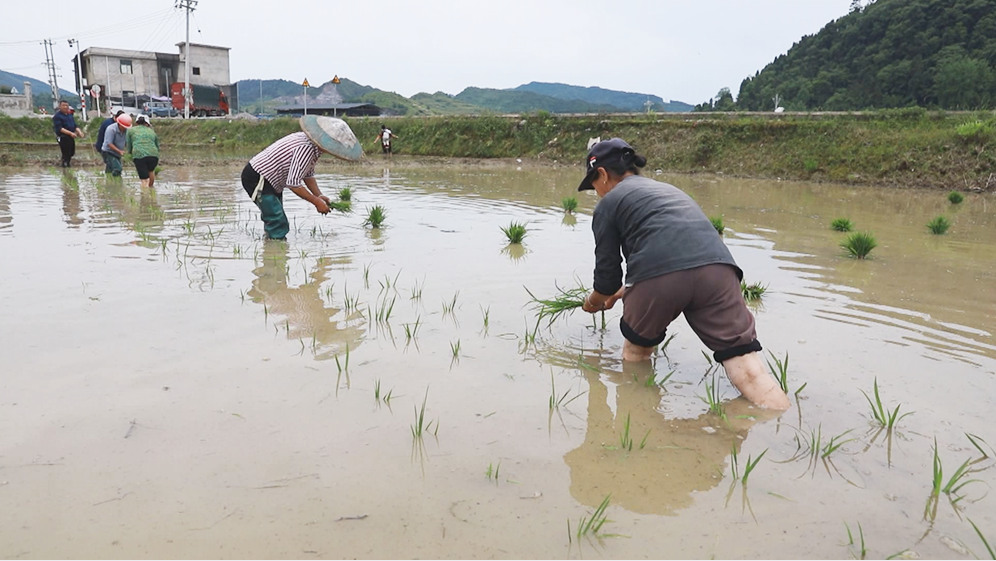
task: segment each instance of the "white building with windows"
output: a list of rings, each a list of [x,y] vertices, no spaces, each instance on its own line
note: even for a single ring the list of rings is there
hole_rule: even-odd
[[[179,54],[127,50],[99,47],[91,47],[81,52],[81,66],[85,89],[88,93],[94,85],[100,86],[100,108],[105,111],[109,106],[108,102],[130,106],[137,106],[137,98],[143,96],[169,97],[171,84],[184,81],[185,43],[178,43]],[[234,109],[237,103],[235,85],[230,83],[229,48],[191,43],[190,48],[191,73],[190,80],[192,84],[219,87],[224,91]],[[88,94],[88,107],[95,108],[94,99]],[[76,68],[76,56],[72,60],[74,73]]]

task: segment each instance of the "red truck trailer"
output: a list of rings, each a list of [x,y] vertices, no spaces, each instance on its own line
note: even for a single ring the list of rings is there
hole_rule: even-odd
[[[200,85],[192,85],[192,97],[189,111],[191,116],[220,116],[229,114],[229,107],[227,98],[220,88]],[[184,107],[183,83],[179,82],[171,84],[171,96],[173,107],[183,115]]]

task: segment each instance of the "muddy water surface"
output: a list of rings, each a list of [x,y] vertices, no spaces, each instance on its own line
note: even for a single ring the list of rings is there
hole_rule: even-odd
[[[720,373],[726,421],[707,410],[704,348],[681,319],[673,325],[674,339],[650,367],[620,364],[619,309],[607,313],[605,330],[582,311],[527,338],[534,321],[525,287],[542,296],[592,277],[591,195],[583,194],[577,217],[563,215],[558,201],[574,193],[577,172],[493,167],[407,167],[401,162],[390,169],[326,167],[318,181],[327,194],[349,185],[355,212],[322,217],[287,193],[293,228],[286,243],[263,242],[257,213],[236,183],[238,167],[167,169],[154,193],[140,191],[133,176],[118,184],[85,169],[71,173],[5,170],[0,175],[0,356],[0,557],[604,557],[609,558],[716,557],[820,558],[859,555],[844,526],[861,527],[871,556],[969,557],[986,553],[968,518],[996,540],[996,499],[985,497],[995,473],[964,433],[996,443],[989,412],[996,376],[996,197],[972,194],[956,209],[940,193],[660,175],[693,195],[709,214],[725,216],[727,243],[750,280],[770,287],[756,313],[761,343],[780,357],[789,354],[789,387],[806,386],[788,413],[776,418],[748,407]],[[927,512],[935,437],[946,480],[964,461],[975,458],[973,483]],[[876,234],[880,245],[866,262],[845,258],[827,224],[839,215]],[[877,430],[864,397],[877,377],[884,405],[909,413],[892,432]],[[577,536],[578,523],[609,496],[602,536]],[[498,226],[527,221],[530,231],[522,247],[506,245]],[[379,203],[388,211],[385,228],[363,227],[364,210]],[[923,225],[942,212],[955,222],[946,236],[930,236]],[[732,477],[733,451],[741,476],[748,458],[764,454],[745,486]],[[821,460],[829,438],[845,444]],[[423,435],[412,435],[424,402]],[[820,453],[807,452],[816,433]]]

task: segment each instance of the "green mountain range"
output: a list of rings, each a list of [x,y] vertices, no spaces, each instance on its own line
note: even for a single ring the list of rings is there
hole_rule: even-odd
[[[996,0],[877,0],[863,7],[857,1],[849,14],[829,23],[817,34],[805,37],[755,75],[742,81],[735,108],[743,110],[773,110],[775,95],[779,96],[779,104],[790,110],[852,110],[915,106],[946,109],[982,109],[996,107]]]
[[[417,94],[409,98],[341,78],[336,90],[344,102],[365,102],[377,105],[389,113],[399,115],[438,115],[461,114],[549,112],[554,113],[604,113],[641,112],[647,110],[646,101],[652,100],[651,110],[659,111],[690,111],[692,106],[678,102],[665,103],[659,96],[615,91],[605,89],[533,82],[514,89],[490,89],[470,87],[455,96],[442,92]],[[287,103],[289,98],[303,96],[303,85],[285,80],[240,80],[238,84],[241,110],[252,112],[272,112],[275,106]],[[317,99],[329,87],[327,83],[308,89],[309,100]]]
[[[45,82],[19,74],[4,71],[0,69],[0,86],[4,86],[14,88],[19,92],[23,92],[25,81],[30,82],[32,89],[33,107],[44,107],[50,110],[52,109],[52,91],[50,86]],[[69,100],[72,105],[78,105],[78,96],[73,92],[60,88],[59,91],[62,98]]]

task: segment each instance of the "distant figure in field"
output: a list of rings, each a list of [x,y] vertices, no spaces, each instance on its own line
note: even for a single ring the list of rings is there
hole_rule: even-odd
[[[102,149],[106,130],[109,126],[115,122],[116,118],[125,113],[119,109],[114,115],[102,121],[94,144],[94,148],[98,155],[102,153]]]
[[[61,153],[61,163],[62,167],[71,167],[71,160],[75,154],[75,138],[83,138],[84,134],[82,129],[78,128],[70,107],[67,101],[61,100],[59,103],[59,110],[53,117],[53,128],[57,138]]]
[[[124,154],[127,139],[126,136],[127,129],[131,127],[132,123],[132,118],[127,114],[121,114],[115,120],[115,122],[108,126],[106,130],[101,152],[105,165],[105,173],[109,173],[114,177],[120,177],[122,172],[122,164],[121,159]]]
[[[392,138],[398,138],[392,131],[382,124],[380,133],[376,137],[380,141],[382,148],[382,154],[392,154],[392,144],[391,142]]]
[[[126,139],[126,151],[133,155],[133,162],[141,182],[142,187],[154,187],[155,177],[155,170],[159,162],[159,139],[145,115],[138,115],[136,125],[127,130]]]

